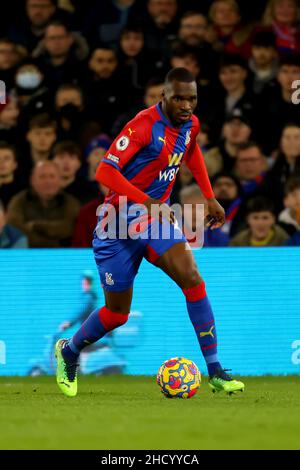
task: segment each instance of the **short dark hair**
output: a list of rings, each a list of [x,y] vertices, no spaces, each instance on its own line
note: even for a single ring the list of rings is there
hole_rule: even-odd
[[[80,93],[83,98],[83,91],[81,87],[77,84],[73,83],[65,83],[61,85],[57,88],[56,94],[59,92],[69,90],[73,90],[78,91],[79,95]]]
[[[300,189],[300,176],[294,176],[290,178],[289,178],[286,183],[285,185],[284,192],[285,196],[286,196],[294,191],[298,189]]]
[[[300,67],[300,55],[295,53],[288,53],[281,56],[279,62],[279,68],[285,66],[295,66]]]
[[[35,116],[29,121],[29,130],[31,130],[37,128],[45,128],[50,127],[56,130],[57,128],[57,124],[54,118],[50,116],[50,115],[46,113],[42,113]]]
[[[220,70],[224,69],[223,68],[236,65],[239,66],[247,71],[249,70],[248,67],[247,61],[241,55],[237,54],[230,53],[226,53],[221,56],[219,71]]]
[[[262,47],[275,48],[276,50],[276,36],[274,32],[272,31],[260,31],[255,34],[255,35],[252,42],[252,46]]]
[[[67,33],[69,33],[71,32],[71,28],[69,26],[67,22],[62,21],[58,19],[53,19],[47,24],[46,29],[47,30],[50,26],[61,27],[65,29]]]
[[[187,46],[181,42],[179,42],[174,46],[171,54],[171,58],[176,57],[183,58],[189,57],[196,61],[200,66],[199,58],[194,48]]]
[[[143,28],[139,25],[134,23],[129,23],[131,24],[127,24],[121,31],[120,38],[124,35],[131,32],[143,35],[144,37],[144,32]]]
[[[165,78],[165,84],[170,83],[174,81],[177,81],[186,83],[190,83],[195,82],[195,78],[193,74],[185,68],[183,67],[176,67],[178,68],[174,68],[169,71]]]
[[[162,78],[158,77],[154,77],[150,79],[149,79],[145,86],[145,92],[150,88],[155,86],[162,85],[164,82]]]
[[[257,212],[271,212],[274,216],[275,214],[275,208],[273,202],[269,198],[262,196],[256,196],[258,197],[251,198],[247,203],[246,207],[246,211],[247,215]]]
[[[81,149],[79,145],[73,141],[63,141],[56,144],[55,145],[52,152],[52,156],[53,158],[57,155],[62,153],[75,154],[78,158],[80,161],[82,158],[82,153]]]
[[[181,22],[185,19],[191,17],[196,16],[200,16],[204,17],[208,22],[206,15],[203,12],[195,10],[188,10],[181,16],[180,21]]]
[[[230,172],[225,170],[219,172],[213,176],[211,182],[212,186],[214,186],[218,179],[219,180],[221,178],[228,178],[232,180],[235,184],[237,188],[238,192],[238,194],[241,194],[242,190],[241,184],[236,176]]]
[[[247,150],[254,147],[258,148],[261,154],[263,155],[263,151],[261,145],[257,143],[257,142],[253,140],[248,140],[250,141],[244,142],[238,145],[237,152],[238,152],[242,151]]]
[[[16,148],[12,145],[5,141],[0,141],[0,150],[5,149],[10,150],[14,156],[15,161],[17,161],[17,153]]]

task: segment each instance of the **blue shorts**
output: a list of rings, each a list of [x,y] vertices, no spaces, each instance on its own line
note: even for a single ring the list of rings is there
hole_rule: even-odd
[[[142,259],[146,258],[149,262],[153,263],[168,250],[177,243],[187,242],[187,241],[178,224],[172,225],[165,221],[161,223],[156,220],[154,222],[147,224],[142,237],[122,239],[100,239],[96,229],[94,233],[93,246],[94,254],[101,281],[102,286],[105,290],[119,292],[124,291],[132,287],[136,275],[137,275]],[[162,232],[165,228],[167,231],[167,238],[166,232]]]

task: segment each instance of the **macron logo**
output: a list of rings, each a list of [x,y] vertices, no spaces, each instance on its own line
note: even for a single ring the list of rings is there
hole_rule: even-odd
[[[107,159],[112,161],[113,162],[118,164],[120,160],[120,158],[110,153],[109,153],[107,157],[106,157]]]

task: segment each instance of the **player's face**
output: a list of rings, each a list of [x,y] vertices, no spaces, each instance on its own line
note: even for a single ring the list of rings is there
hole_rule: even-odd
[[[190,120],[195,109],[197,104],[197,89],[196,82],[187,83],[183,82],[174,81],[167,84],[165,87],[163,94],[163,109],[172,124],[177,125],[182,125]]]
[[[17,168],[17,164],[13,153],[10,149],[0,149],[0,177],[2,176],[3,177],[11,175],[15,170]]]
[[[275,217],[271,212],[267,211],[263,211],[261,212],[255,212],[248,215],[247,220],[252,236],[257,239],[261,240],[267,237],[269,233],[275,222]]]

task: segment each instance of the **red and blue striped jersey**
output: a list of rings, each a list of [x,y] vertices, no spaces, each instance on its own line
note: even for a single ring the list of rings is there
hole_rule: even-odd
[[[114,166],[129,182],[152,198],[159,199],[164,202],[168,201],[176,178],[177,173],[183,160],[188,161],[196,146],[196,137],[200,128],[199,120],[195,115],[186,123],[179,127],[174,127],[164,115],[158,104],[139,113],[124,127],[107,152],[102,162]],[[104,203],[117,204],[119,195],[110,189]]]

